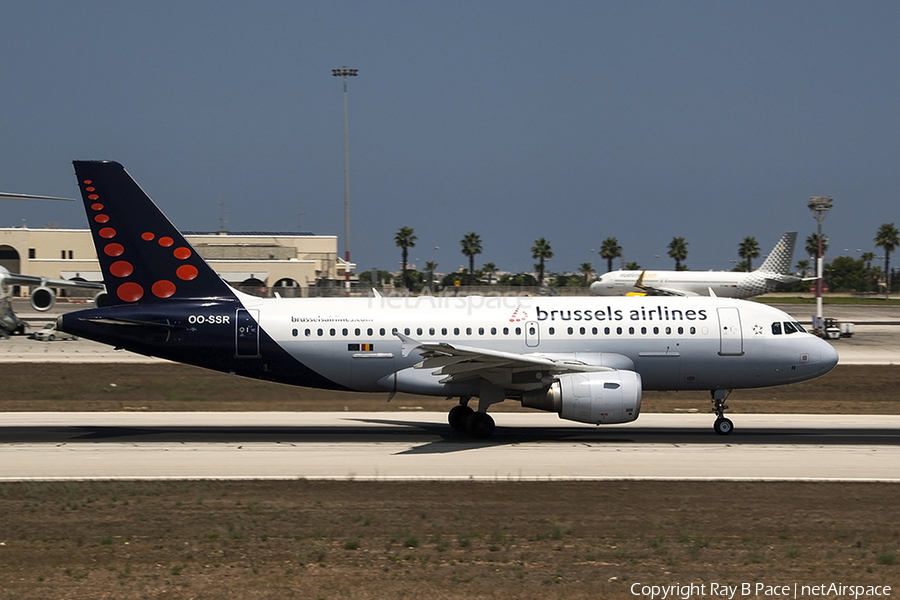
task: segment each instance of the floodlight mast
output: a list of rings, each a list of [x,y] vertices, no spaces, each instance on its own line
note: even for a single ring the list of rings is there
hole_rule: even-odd
[[[820,196],[818,197],[811,197],[808,203],[808,208],[812,211],[817,222],[817,268],[816,291],[816,303],[817,307],[815,328],[822,327],[823,311],[823,265],[822,236],[822,223],[832,207],[832,198],[829,196]]]
[[[343,84],[344,134],[344,184],[345,198],[344,202],[345,224],[345,288],[349,293],[350,285],[350,213],[349,198],[350,194],[349,187],[349,145],[348,141],[349,137],[348,102],[348,92],[347,77],[354,77],[358,75],[358,69],[349,69],[345,66],[339,69],[332,69],[333,76],[343,78]]]

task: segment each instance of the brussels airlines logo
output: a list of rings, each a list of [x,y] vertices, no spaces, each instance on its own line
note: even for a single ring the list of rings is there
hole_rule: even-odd
[[[676,321],[706,321],[708,317],[706,309],[694,310],[670,309],[666,306],[646,307],[626,311],[621,309],[613,309],[608,306],[604,309],[586,310],[582,309],[566,310],[544,310],[537,306],[536,311],[538,321],[622,321],[626,320],[635,321],[655,322]]]
[[[528,317],[527,311],[523,310],[521,306],[517,306],[513,312],[509,320],[511,322],[519,322],[526,321]]]

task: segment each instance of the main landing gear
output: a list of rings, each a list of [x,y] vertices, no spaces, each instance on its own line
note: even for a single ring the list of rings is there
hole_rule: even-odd
[[[478,439],[482,439],[490,437],[494,433],[495,424],[493,418],[485,412],[477,412],[468,406],[469,397],[461,397],[458,405],[453,407],[449,412],[448,419],[449,423],[453,429],[464,432],[471,437]]]
[[[712,410],[717,416],[713,426],[714,431],[720,435],[729,435],[733,430],[733,425],[732,421],[724,416],[724,411],[728,409],[725,401],[732,391],[719,389],[711,391],[711,400],[713,404]]]

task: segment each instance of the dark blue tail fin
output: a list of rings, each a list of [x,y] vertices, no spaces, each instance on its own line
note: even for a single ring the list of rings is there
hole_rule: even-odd
[[[74,161],[74,166],[111,305],[157,302],[167,299],[234,298],[233,292],[205,262],[119,163],[102,161]]]

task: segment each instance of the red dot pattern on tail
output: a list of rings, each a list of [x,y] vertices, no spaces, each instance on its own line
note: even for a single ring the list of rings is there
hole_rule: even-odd
[[[93,201],[90,208],[96,213],[93,218],[95,222],[105,225],[111,221],[110,216],[99,211],[104,210],[104,204],[97,202],[101,197],[94,186],[92,180],[83,180],[89,200]],[[126,281],[117,287],[116,294],[119,299],[125,302],[136,302],[143,298],[145,293],[143,286],[134,281]],[[159,298],[170,298],[178,290],[174,282],[164,279],[160,279],[152,284],[150,292]],[[112,276],[121,279],[129,278],[135,273],[134,265],[126,260],[117,260],[110,265],[109,271]],[[175,272],[176,277],[183,281],[191,281],[199,275],[198,269],[189,263],[178,267]],[[157,234],[151,231],[145,231],[140,238],[146,242],[156,241],[162,248],[169,248],[175,244],[173,238],[165,236],[157,238]],[[116,258],[124,255],[127,250],[122,243],[112,242],[103,246],[103,252],[108,256]],[[188,247],[178,247],[173,250],[173,256],[180,260],[186,260],[194,254]],[[104,226],[98,232],[99,237],[109,240],[116,237],[118,232],[111,226]]]

